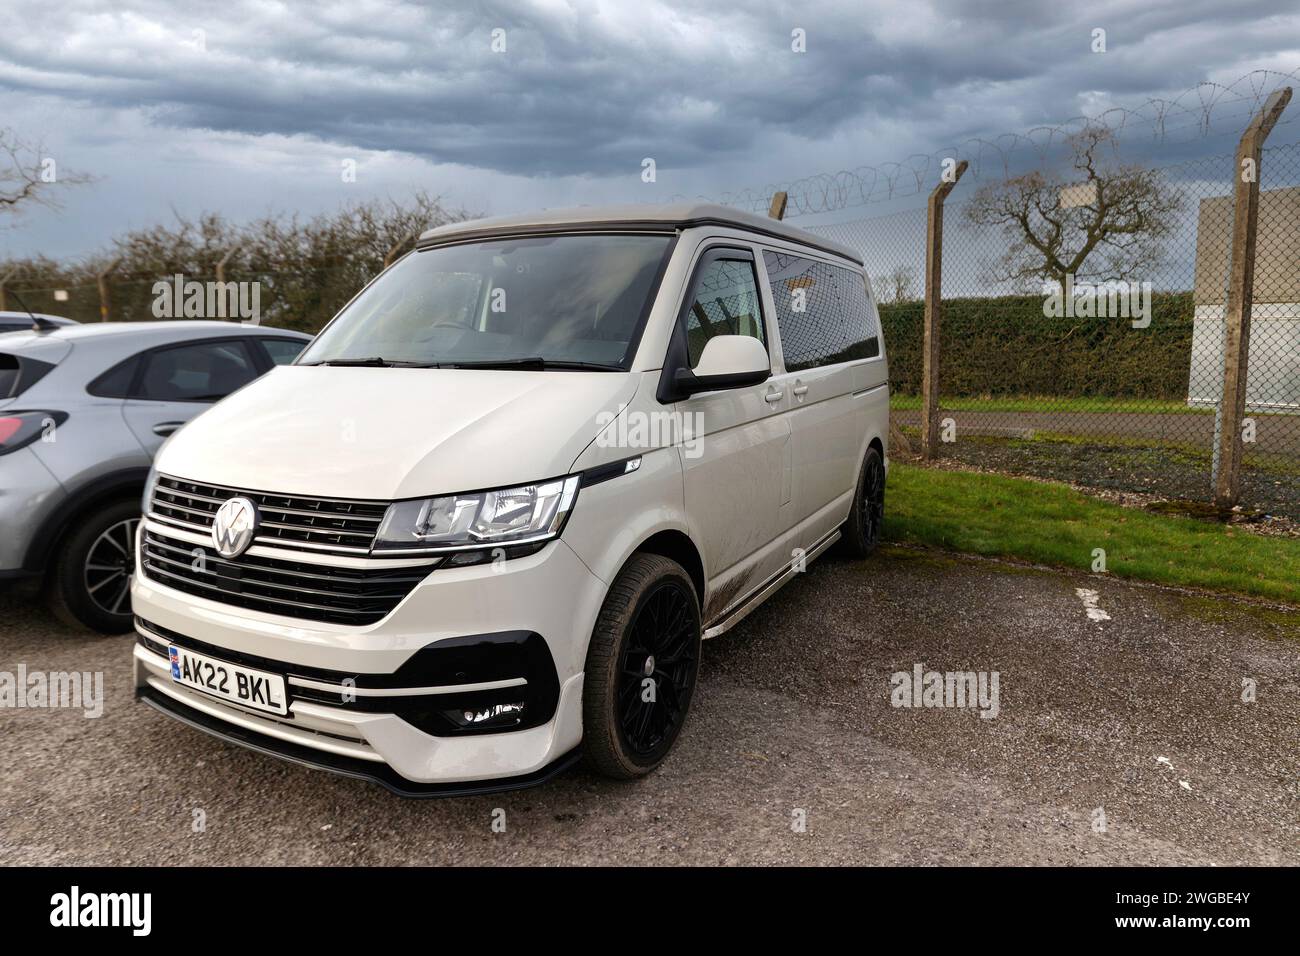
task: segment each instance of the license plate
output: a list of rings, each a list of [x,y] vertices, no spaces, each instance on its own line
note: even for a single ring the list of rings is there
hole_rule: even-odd
[[[172,680],[175,682],[252,709],[283,715],[288,713],[285,689],[285,680],[283,676],[222,661],[172,644],[169,651]]]

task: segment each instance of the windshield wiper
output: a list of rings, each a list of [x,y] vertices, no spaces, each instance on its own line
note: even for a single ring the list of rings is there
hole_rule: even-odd
[[[557,360],[545,359],[541,357],[503,359],[446,363],[438,367],[462,369],[519,369],[544,371],[549,370],[574,370],[621,371],[617,366],[579,361]]]
[[[362,358],[344,358],[324,360],[317,362],[303,363],[308,366],[356,367],[438,367],[434,364],[394,360],[388,360],[378,356]]]
[[[455,369],[516,369],[542,371],[556,370],[622,371],[616,366],[576,361],[545,359],[541,357],[510,358],[468,361],[442,362],[428,362],[389,360],[377,356],[362,358],[343,358],[302,363],[306,366],[358,367],[389,367]]]

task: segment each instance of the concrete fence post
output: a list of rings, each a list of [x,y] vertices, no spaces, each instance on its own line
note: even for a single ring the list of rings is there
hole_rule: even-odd
[[[1223,391],[1220,399],[1221,425],[1218,436],[1218,467],[1214,491],[1215,505],[1229,509],[1239,501],[1240,475],[1242,453],[1242,424],[1245,414],[1257,231],[1260,169],[1263,144],[1293,95],[1290,87],[1274,92],[1243,133],[1236,153],[1233,226],[1227,301],[1225,311],[1225,338]]]
[[[940,330],[942,314],[941,286],[944,201],[968,167],[968,162],[962,159],[941,181],[930,194],[927,206],[927,224],[923,342],[923,367],[921,425],[922,436],[921,451],[923,459],[936,458],[939,439],[940,356]]]
[[[787,192],[783,191],[779,191],[773,194],[768,213],[770,219],[783,220],[787,208],[788,196]]]
[[[108,278],[121,262],[120,258],[112,261],[105,269],[98,273],[96,277],[99,296],[101,321],[109,321],[111,310],[111,296]]]
[[[241,247],[237,245],[227,250],[217,264],[215,269],[216,275],[216,282],[225,284],[225,268],[228,262],[231,258]]]
[[[398,258],[398,253],[407,243],[417,239],[421,232],[416,231],[408,234],[399,239],[388,251],[384,259],[383,268],[386,269]]]

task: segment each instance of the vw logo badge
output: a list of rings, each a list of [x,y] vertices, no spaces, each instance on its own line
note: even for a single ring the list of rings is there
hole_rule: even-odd
[[[259,524],[259,514],[253,501],[246,497],[239,496],[229,499],[222,504],[215,514],[211,531],[213,544],[218,554],[226,558],[235,558],[242,554],[254,540]]]

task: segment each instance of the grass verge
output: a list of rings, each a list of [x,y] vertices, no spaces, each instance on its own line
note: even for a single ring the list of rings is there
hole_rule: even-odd
[[[1066,486],[980,473],[940,471],[894,462],[889,473],[885,539],[993,556],[1009,557],[1091,571],[1095,548],[1105,549],[1107,571],[1117,577],[1235,592],[1300,605],[1300,543],[1293,539],[1265,537],[1218,524],[1149,513],[1090,498]]]

